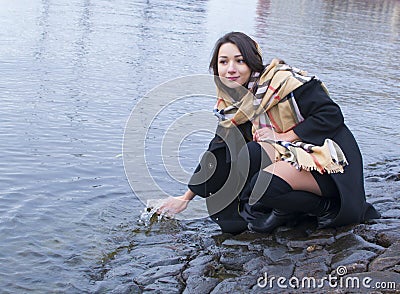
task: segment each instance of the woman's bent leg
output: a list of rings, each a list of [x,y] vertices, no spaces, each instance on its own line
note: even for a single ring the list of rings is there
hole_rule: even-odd
[[[311,192],[298,190],[293,190],[291,186],[284,180],[278,176],[262,171],[253,176],[248,186],[241,194],[242,209],[241,214],[246,220],[254,224],[249,227],[261,232],[269,232],[293,218],[293,213],[300,212],[317,216],[319,227],[325,227],[329,225],[335,217],[338,210],[338,202],[333,199],[321,197]],[[273,209],[273,213],[268,216],[268,209]],[[256,199],[255,203],[251,202],[251,198]]]

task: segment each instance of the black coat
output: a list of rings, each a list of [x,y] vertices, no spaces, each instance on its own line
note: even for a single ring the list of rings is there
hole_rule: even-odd
[[[344,119],[341,111],[338,105],[334,103],[327,93],[323,89],[318,80],[313,80],[308,83],[295,90],[293,93],[301,113],[305,120],[292,129],[300,137],[302,141],[318,145],[322,145],[325,139],[329,138],[333,140],[340,146],[350,164],[344,168],[344,173],[330,174],[336,184],[340,194],[341,204],[340,210],[332,225],[337,226],[361,222],[373,218],[379,218],[380,214],[374,209],[372,205],[366,202],[364,186],[363,167],[362,157],[356,141],[353,135],[344,123]]]
[[[379,218],[380,214],[374,209],[372,205],[366,202],[364,186],[363,165],[361,154],[359,148],[353,135],[344,123],[343,115],[339,107],[324,90],[319,81],[314,79],[293,91],[294,96],[304,120],[292,129],[303,141],[317,145],[322,145],[327,137],[334,140],[342,149],[349,163],[344,169],[344,173],[330,174],[337,187],[340,195],[341,205],[339,212],[331,226],[338,226],[362,222],[368,219]],[[230,170],[234,166],[235,156],[243,144],[251,140],[251,122],[238,126],[239,133],[225,135],[224,130],[218,129],[220,134],[229,141],[230,150],[226,147],[226,143],[217,134],[210,143],[208,150],[196,170],[197,176],[192,177],[198,184],[200,178],[208,177],[207,170],[200,167],[210,166],[210,158],[215,156],[217,168],[213,176],[202,184],[196,185],[189,183],[189,188],[198,195],[206,197],[220,190],[224,183]],[[232,190],[225,193],[237,193]],[[205,173],[198,173],[201,169]],[[243,137],[238,139],[238,135]]]

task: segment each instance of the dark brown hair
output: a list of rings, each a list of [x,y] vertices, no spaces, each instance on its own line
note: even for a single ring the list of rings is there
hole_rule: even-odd
[[[214,75],[218,76],[218,56],[219,50],[222,45],[226,43],[231,43],[237,46],[242,55],[245,62],[252,72],[262,72],[264,68],[262,61],[262,57],[257,47],[257,43],[251,38],[247,35],[241,32],[231,32],[226,34],[217,41],[214,47],[212,57],[210,62],[209,67],[212,71]]]

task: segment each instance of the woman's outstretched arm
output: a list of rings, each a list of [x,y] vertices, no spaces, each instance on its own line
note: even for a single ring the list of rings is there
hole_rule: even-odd
[[[187,208],[189,201],[190,201],[197,195],[193,192],[189,188],[183,195],[175,197],[171,197],[166,200],[158,210],[158,213],[165,213],[171,215],[173,215],[181,212]]]

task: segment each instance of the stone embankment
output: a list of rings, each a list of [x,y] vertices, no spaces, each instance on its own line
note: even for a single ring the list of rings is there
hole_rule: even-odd
[[[104,271],[100,279],[96,280],[97,292],[107,291],[113,293],[183,293],[187,294],[218,293],[400,293],[400,196],[396,188],[398,178],[392,185],[393,194],[385,197],[373,197],[369,194],[368,199],[382,214],[382,218],[361,224],[332,229],[317,230],[314,222],[306,218],[294,227],[281,227],[271,234],[261,234],[246,232],[235,236],[220,233],[217,226],[209,220],[186,221],[166,220],[155,222],[146,227],[137,229],[134,242],[114,253],[103,267]]]

